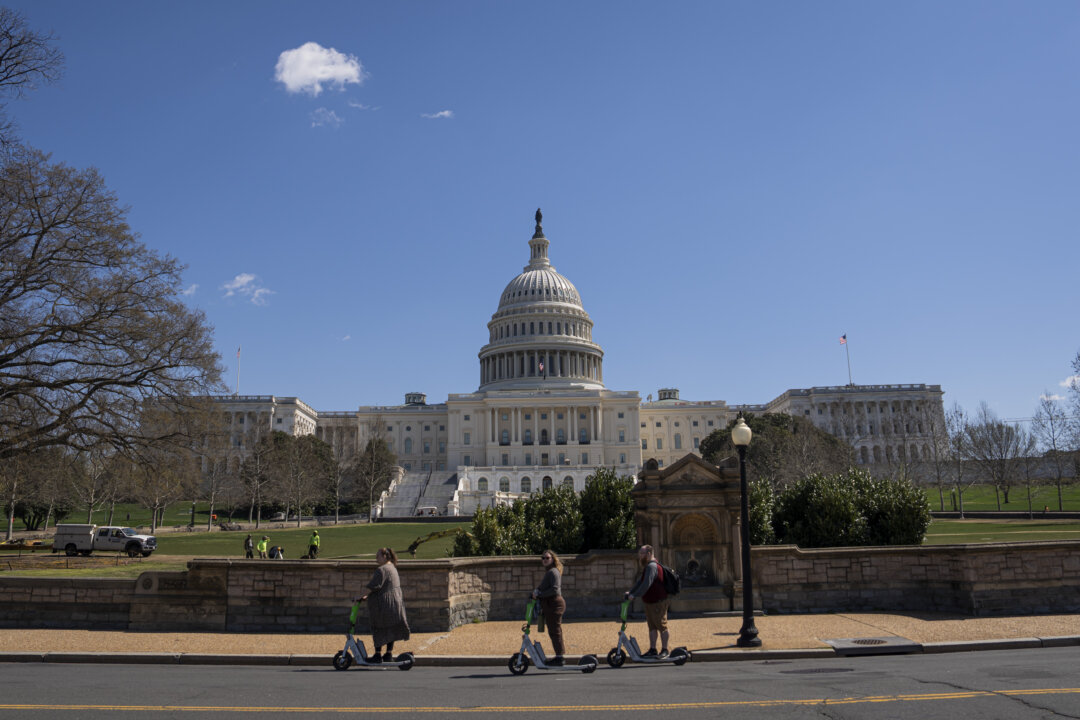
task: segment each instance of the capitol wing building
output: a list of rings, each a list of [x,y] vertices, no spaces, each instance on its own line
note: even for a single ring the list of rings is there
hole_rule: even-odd
[[[488,342],[479,351],[479,386],[475,392],[449,395],[444,404],[427,404],[424,393],[406,392],[404,405],[363,407],[347,412],[318,412],[295,397],[235,396],[217,398],[233,429],[234,463],[239,463],[246,438],[271,430],[314,435],[330,444],[339,460],[355,454],[375,435],[385,438],[401,469],[374,511],[386,517],[426,514],[471,515],[477,508],[506,503],[557,484],[572,485],[578,492],[597,467],[613,468],[618,475],[637,475],[645,459],[656,459],[662,468],[697,450],[702,439],[734,418],[739,411],[801,414],[854,446],[858,463],[873,466],[928,458],[931,423],[944,423],[941,386],[924,384],[823,387],[789,390],[765,405],[728,406],[724,401],[683,401],[675,388],[663,388],[643,402],[638,392],[608,390],[603,383],[603,349],[593,340],[593,324],[574,285],[552,266],[538,209],[526,267],[505,286],[488,326]]]

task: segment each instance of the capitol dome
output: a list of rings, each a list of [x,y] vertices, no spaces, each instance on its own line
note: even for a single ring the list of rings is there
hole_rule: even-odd
[[[530,260],[521,273],[510,281],[501,294],[498,309],[488,324],[489,342],[480,350],[481,390],[547,387],[564,387],[602,389],[602,349],[592,341],[592,322],[584,308],[576,287],[553,267],[548,258],[549,242],[541,229],[542,214],[537,209],[535,233],[530,241]]]

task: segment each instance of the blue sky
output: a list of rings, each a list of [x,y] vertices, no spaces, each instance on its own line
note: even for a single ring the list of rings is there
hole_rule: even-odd
[[[190,303],[206,311],[234,386],[237,346],[242,346],[241,393],[297,395],[320,411],[402,402],[405,391],[426,391],[430,403],[478,387],[478,353],[503,287],[526,265],[535,209],[541,206],[553,264],[578,287],[605,355],[605,385],[652,395],[660,387],[679,387],[683,399],[766,402],[788,388],[845,384],[849,373],[839,335],[847,332],[855,383],[934,383],[970,411],[983,399],[1004,418],[1029,417],[1043,392],[1060,393],[1080,344],[1076,313],[1080,298],[1080,4],[1073,2],[418,2],[11,2],[35,29],[54,32],[67,60],[64,78],[8,105],[26,141],[73,165],[99,167],[146,244],[183,260]]]

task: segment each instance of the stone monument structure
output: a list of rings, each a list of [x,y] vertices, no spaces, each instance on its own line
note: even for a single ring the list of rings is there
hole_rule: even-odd
[[[711,465],[696,455],[689,454],[667,468],[661,468],[655,459],[648,459],[633,490],[638,545],[651,544],[662,563],[675,569],[681,576],[683,589],[672,609],[682,611],[728,611],[741,608],[742,576],[740,562],[740,488],[737,464],[727,463],[721,467]]]

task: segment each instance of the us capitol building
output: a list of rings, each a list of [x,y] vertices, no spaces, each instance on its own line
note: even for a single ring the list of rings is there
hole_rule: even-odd
[[[943,423],[942,391],[939,385],[856,385],[788,390],[764,405],[729,406],[723,400],[689,401],[680,399],[678,389],[666,388],[642,401],[638,392],[609,390],[603,383],[603,349],[593,340],[593,324],[574,285],[552,266],[538,209],[526,267],[505,286],[488,326],[488,342],[479,351],[479,386],[475,392],[449,395],[445,403],[428,404],[424,393],[407,392],[402,406],[362,406],[350,412],[318,412],[294,396],[225,396],[217,398],[232,427],[233,462],[238,464],[248,438],[273,429],[296,434],[314,434],[332,447],[336,458],[345,459],[363,449],[372,435],[382,435],[397,458],[401,470],[375,510],[385,516],[412,516],[419,512],[464,515],[559,484],[571,484],[580,492],[586,479],[597,467],[613,468],[618,475],[636,475],[646,459],[655,458],[662,468],[697,450],[702,439],[743,411],[800,414],[854,446],[858,463],[873,466],[928,458],[931,423]]]

